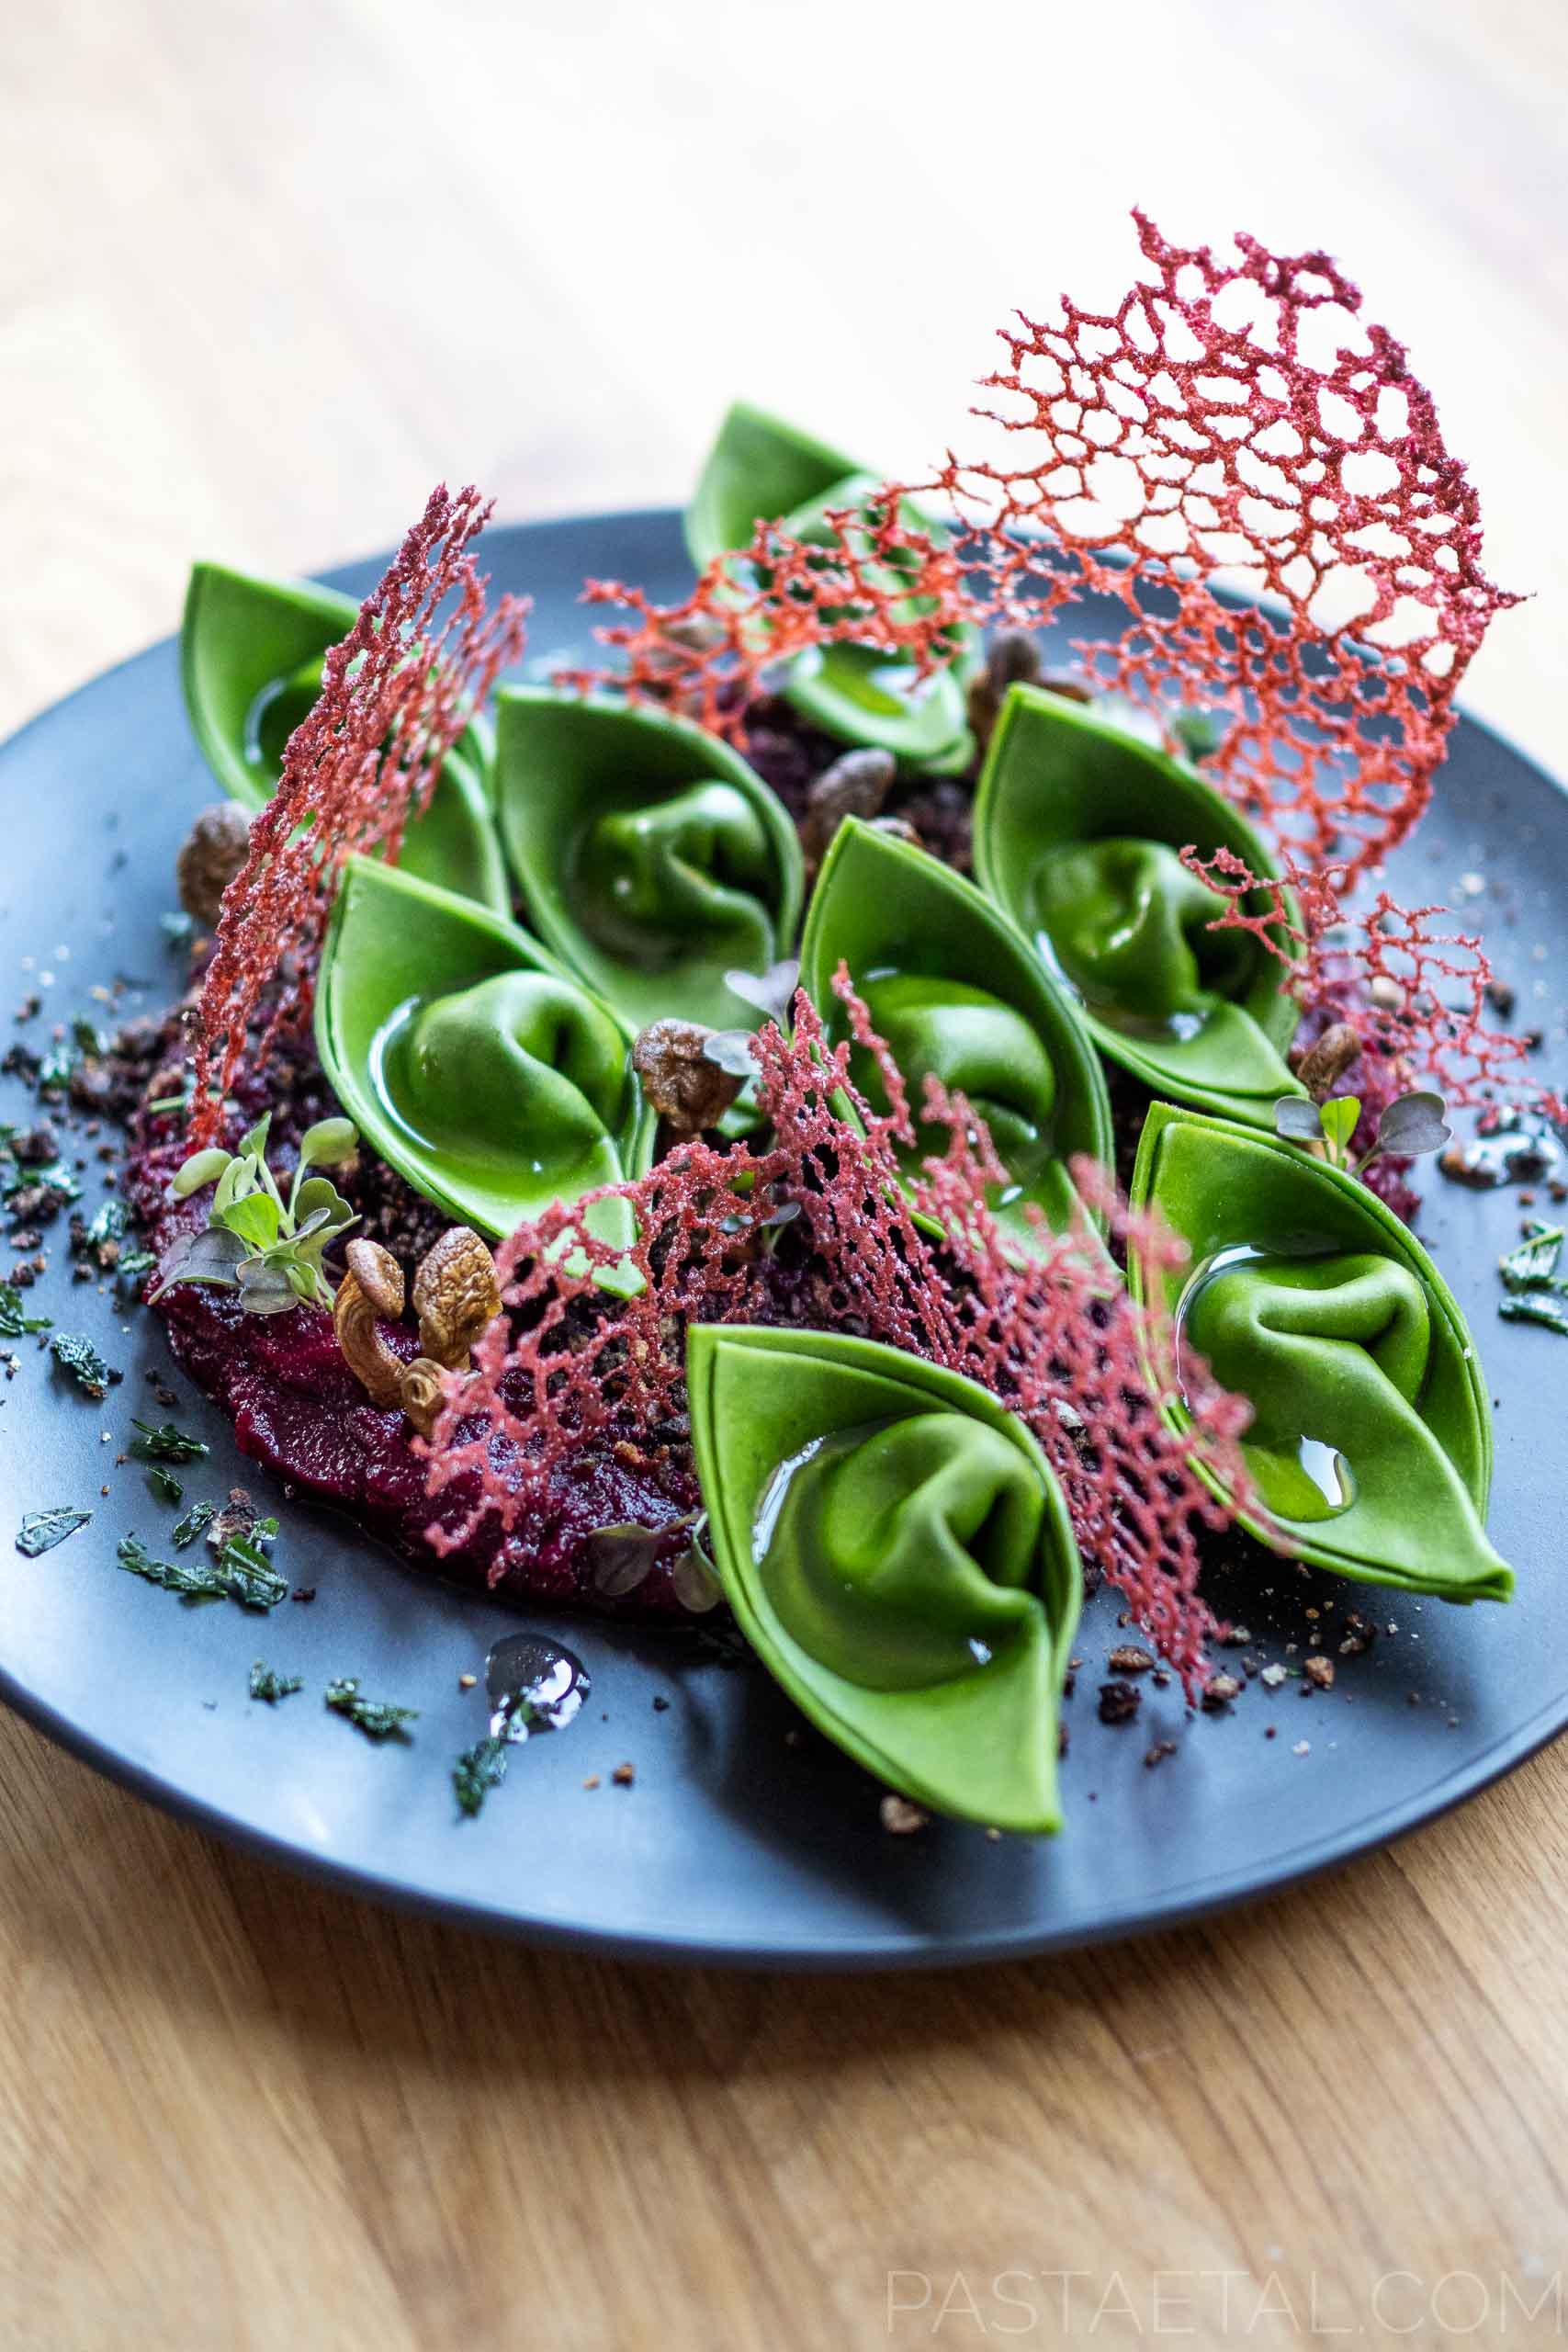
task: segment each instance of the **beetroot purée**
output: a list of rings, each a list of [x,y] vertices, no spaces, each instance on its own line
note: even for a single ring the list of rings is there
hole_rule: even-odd
[[[244,1314],[232,1291],[180,1283],[157,1300],[175,1360],[231,1419],[240,1450],[292,1487],[336,1506],[415,1559],[437,1565],[425,1532],[434,1521],[450,1530],[470,1515],[479,1498],[477,1477],[455,1483],[434,1507],[425,1490],[426,1463],[401,1412],[374,1408],[341,1356],[327,1313],[307,1306],[276,1317]],[[698,1489],[686,1448],[673,1448],[653,1467],[622,1462],[608,1446],[579,1456],[555,1472],[539,1504],[507,1535],[491,1517],[438,1562],[443,1573],[533,1599],[621,1615],[689,1618],[673,1594],[671,1569],[691,1541],[687,1515],[699,1506]],[[126,1193],[161,1257],[179,1237],[205,1222],[207,1195],[195,1204],[170,1200],[167,1185],[185,1147],[166,1133],[172,1121],[144,1118],[128,1165]],[[665,1531],[647,1579],[625,1596],[606,1597],[593,1586],[592,1536],[596,1529],[629,1524]],[[369,1162],[344,1186],[374,1230],[408,1219],[423,1204],[395,1200],[406,1189],[380,1163]],[[383,1322],[381,1336],[406,1362],[420,1352],[413,1330]],[[515,1449],[498,1437],[491,1459],[502,1475]],[[274,1125],[282,1136],[295,1123],[280,1118]]]

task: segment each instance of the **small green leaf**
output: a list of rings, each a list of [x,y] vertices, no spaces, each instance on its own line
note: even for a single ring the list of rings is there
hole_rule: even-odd
[[[300,1185],[294,1205],[297,1233],[323,1209],[327,1212],[328,1230],[338,1230],[356,1222],[356,1213],[327,1177],[313,1174]]]
[[[149,1487],[156,1498],[175,1506],[183,1500],[183,1487],[168,1467],[160,1463],[154,1463],[148,1472]]]
[[[173,1179],[171,1189],[175,1197],[183,1198],[222,1176],[231,1164],[231,1155],[220,1148],[210,1148],[197,1152],[185,1161]]]
[[[213,1206],[214,1222],[237,1234],[255,1251],[264,1251],[278,1239],[281,1217],[276,1204],[267,1193],[254,1191],[220,1207]]]
[[[307,1129],[300,1141],[297,1178],[313,1166],[335,1166],[348,1159],[357,1147],[358,1131],[353,1121],[342,1116],[333,1116],[316,1123]]]
[[[235,1201],[251,1193],[257,1188],[257,1162],[249,1155],[231,1158],[220,1178],[209,1212],[210,1222],[220,1222],[224,1213]]]
[[[1385,1110],[1378,1125],[1377,1149],[1400,1157],[1420,1156],[1440,1149],[1450,1139],[1451,1132],[1445,1120],[1446,1106],[1442,1095],[1431,1091],[1415,1091],[1400,1096]]]
[[[1353,1096],[1335,1097],[1320,1106],[1320,1116],[1323,1134],[1335,1158],[1342,1157],[1359,1121],[1361,1106],[1359,1099]]]
[[[242,1138],[237,1148],[240,1157],[254,1157],[259,1165],[265,1159],[272,1115],[269,1108],[253,1125]]]
[[[1297,1143],[1309,1144],[1320,1139],[1324,1132],[1322,1115],[1316,1103],[1303,1097],[1283,1097],[1275,1103],[1275,1131],[1281,1137]]]
[[[150,1296],[154,1301],[165,1289],[180,1283],[188,1282],[234,1287],[238,1279],[238,1268],[248,1253],[242,1238],[220,1227],[209,1227],[172,1251]]]

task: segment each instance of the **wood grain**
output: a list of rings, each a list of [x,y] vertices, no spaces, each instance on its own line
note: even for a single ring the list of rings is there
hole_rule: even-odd
[[[1113,11],[802,3],[787,11],[359,0],[60,0],[7,13],[0,169],[0,514],[6,555],[0,727],[173,626],[193,553],[282,569],[317,567],[388,542],[437,476],[484,481],[510,516],[679,496],[719,404],[744,388],[897,465],[949,438],[1008,304],[1124,283],[1133,199],[1183,235],[1233,229],[1337,250],[1409,344],[1483,491],[1495,572],[1538,599],[1504,620],[1472,674],[1471,701],[1562,768],[1568,594],[1560,419],[1568,363],[1568,16],[1556,0],[1317,0],[1243,12],[1219,0],[1136,0]],[[1562,2130],[1566,1757],[1551,1753],[1456,1817],[1319,1887],[1158,1941],[978,1975],[818,1983],[633,1972],[533,1955],[315,1892],[137,1805],[6,1718],[0,1729],[0,2342],[51,2352],[149,2346],[855,2346],[892,2342],[1203,2340],[1295,2344],[1339,2327],[1423,2341],[1554,2341],[1568,2183]]]

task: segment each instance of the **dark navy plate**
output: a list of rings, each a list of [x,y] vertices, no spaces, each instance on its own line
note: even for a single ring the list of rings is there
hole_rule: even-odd
[[[1101,1593],[1083,1623],[1061,1838],[1035,1844],[937,1821],[913,1838],[881,1829],[876,1788],[797,1723],[763,1675],[688,1637],[605,1627],[468,1598],[402,1565],[349,1524],[288,1499],[239,1454],[226,1423],[179,1377],[178,1420],[211,1442],[211,1458],[179,1473],[190,1499],[242,1483],[282,1518],[277,1565],[318,1599],[257,1618],[226,1602],[195,1609],[117,1570],[116,1542],[129,1529],[165,1554],[172,1518],[135,1465],[112,1466],[169,1362],[156,1317],[71,1282],[62,1222],[35,1301],[64,1329],[91,1336],[125,1376],[101,1407],[80,1396],[30,1339],[13,1342],[21,1368],[0,1386],[0,1691],[42,1730],[140,1793],[285,1863],[457,1919],[622,1956],[829,1968],[909,1966],[1004,1958],[1164,1925],[1279,1886],[1393,1838],[1483,1787],[1568,1724],[1568,1585],[1560,1572],[1568,1486],[1561,1419],[1568,1346],[1553,1333],[1497,1319],[1495,1259],[1518,1235],[1517,1193],[1468,1194],[1432,1178],[1421,1227],[1473,1326],[1498,1405],[1493,1533],[1519,1577],[1513,1606],[1462,1609],[1349,1587],[1272,1560],[1221,1597],[1271,1658],[1296,1664],[1314,1629],[1339,1668],[1331,1694],[1251,1686],[1232,1712],[1188,1718],[1176,1688],[1145,1685],[1138,1719],[1122,1728],[1099,1722],[1096,1693],[1118,1633],[1115,1597]],[[180,975],[161,932],[177,847],[194,810],[217,794],[186,728],[172,640],[91,684],[0,749],[8,847],[1,885],[8,1011],[47,971],[46,1012],[24,1035],[80,1012],[105,1017],[89,989],[122,975],[147,1007],[166,1001]],[[1548,777],[1469,720],[1458,728],[1431,818],[1392,876],[1406,899],[1452,901],[1463,876],[1485,879],[1469,908],[1555,1068],[1564,1023],[1550,948],[1568,910],[1568,802]],[[531,667],[542,671],[589,644],[582,578],[622,575],[670,597],[688,580],[673,515],[641,514],[495,530],[482,550],[498,584],[535,597]],[[449,1768],[484,1729],[483,1659],[493,1642],[525,1624],[571,1644],[592,1670],[592,1695],[571,1725],[521,1747],[479,1820],[458,1817]],[[420,1709],[411,1746],[375,1747],[321,1702],[327,1679]],[[35,1561],[10,1548],[25,1510],[92,1504],[93,1523]],[[308,1685],[275,1710],[247,1699],[247,1670],[258,1656]],[[1339,1657],[1347,1612],[1359,1605],[1384,1631],[1364,1654]],[[36,1115],[21,1086],[1,1080],[0,1120]],[[83,1207],[101,1198],[100,1163],[88,1158]],[[362,593],[380,569],[366,563],[336,577]],[[1178,1749],[1150,1770],[1145,1754],[1168,1738]]]

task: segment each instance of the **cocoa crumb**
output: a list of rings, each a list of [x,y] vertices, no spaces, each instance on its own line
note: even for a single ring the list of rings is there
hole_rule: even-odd
[[[635,1767],[630,1761],[623,1761],[614,1768],[611,1777],[615,1785],[630,1788],[635,1782]]]
[[[929,1815],[920,1808],[898,1794],[888,1792],[881,1800],[879,1814],[882,1827],[887,1833],[900,1836],[917,1833],[928,1825]]]
[[[1333,1687],[1335,1679],[1335,1667],[1326,1656],[1310,1656],[1303,1662],[1303,1693],[1310,1689],[1328,1690]]]
[[[1122,1724],[1131,1721],[1137,1713],[1141,1703],[1141,1692],[1135,1685],[1126,1681],[1113,1680],[1100,1684],[1099,1699],[1099,1713],[1100,1721],[1112,1724]]]
[[[1145,1769],[1156,1769],[1164,1758],[1178,1752],[1176,1741],[1167,1739],[1156,1742],[1146,1751],[1143,1759]]]
[[[1206,1710],[1215,1711],[1233,1702],[1240,1694],[1244,1687],[1243,1682],[1235,1676],[1227,1672],[1221,1672],[1212,1676],[1202,1694],[1202,1705]]]

